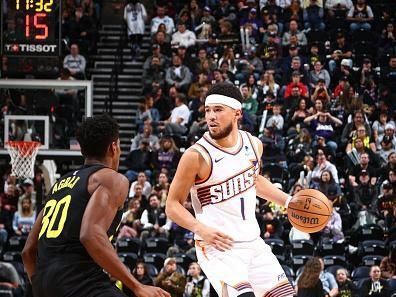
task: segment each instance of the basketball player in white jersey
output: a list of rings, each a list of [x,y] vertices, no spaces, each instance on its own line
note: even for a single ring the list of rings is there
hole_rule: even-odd
[[[209,131],[195,144],[188,149],[183,155],[170,188],[166,205],[166,212],[169,218],[179,225],[195,233],[197,257],[201,267],[220,297],[291,297],[295,293],[279,263],[269,247],[260,237],[260,230],[255,216],[256,196],[266,199],[287,207],[291,197],[273,186],[271,182],[259,175],[261,154],[263,149],[260,141],[248,133],[238,129],[238,122],[242,116],[242,96],[238,88],[228,83],[219,83],[210,88],[205,101],[205,115]],[[195,217],[182,206],[190,191]]]

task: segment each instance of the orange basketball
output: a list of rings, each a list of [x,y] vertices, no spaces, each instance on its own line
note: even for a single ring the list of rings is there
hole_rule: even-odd
[[[332,203],[324,194],[317,190],[311,189],[304,189],[295,194],[289,203],[287,210],[288,218],[292,225],[299,230],[308,233],[313,233],[322,230],[327,224],[330,218],[332,211]]]

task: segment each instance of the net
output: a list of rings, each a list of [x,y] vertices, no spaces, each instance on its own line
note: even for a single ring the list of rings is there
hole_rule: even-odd
[[[12,175],[22,178],[34,178],[34,166],[39,147],[41,146],[40,142],[34,141],[7,141],[6,145],[8,152],[11,158],[12,171]]]

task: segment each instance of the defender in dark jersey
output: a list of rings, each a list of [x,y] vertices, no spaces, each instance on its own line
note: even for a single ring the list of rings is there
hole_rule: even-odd
[[[78,139],[85,162],[83,167],[60,178],[53,186],[50,191],[44,208],[40,213],[27,241],[22,254],[24,265],[32,284],[34,297],[114,297],[126,296],[111,283],[108,274],[119,280],[132,290],[138,297],[171,297],[168,293],[158,288],[142,285],[132,276],[124,265],[119,259],[109,240],[114,234],[120,222],[124,201],[128,194],[129,182],[125,177],[117,172],[119,163],[120,153],[118,125],[110,116],[104,115],[85,119],[78,134]]]

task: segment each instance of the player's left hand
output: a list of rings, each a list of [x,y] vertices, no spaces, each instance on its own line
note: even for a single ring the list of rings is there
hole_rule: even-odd
[[[210,245],[223,252],[232,248],[233,239],[229,236],[226,234],[215,229],[202,224],[198,231],[196,233],[202,238],[204,242]]]

